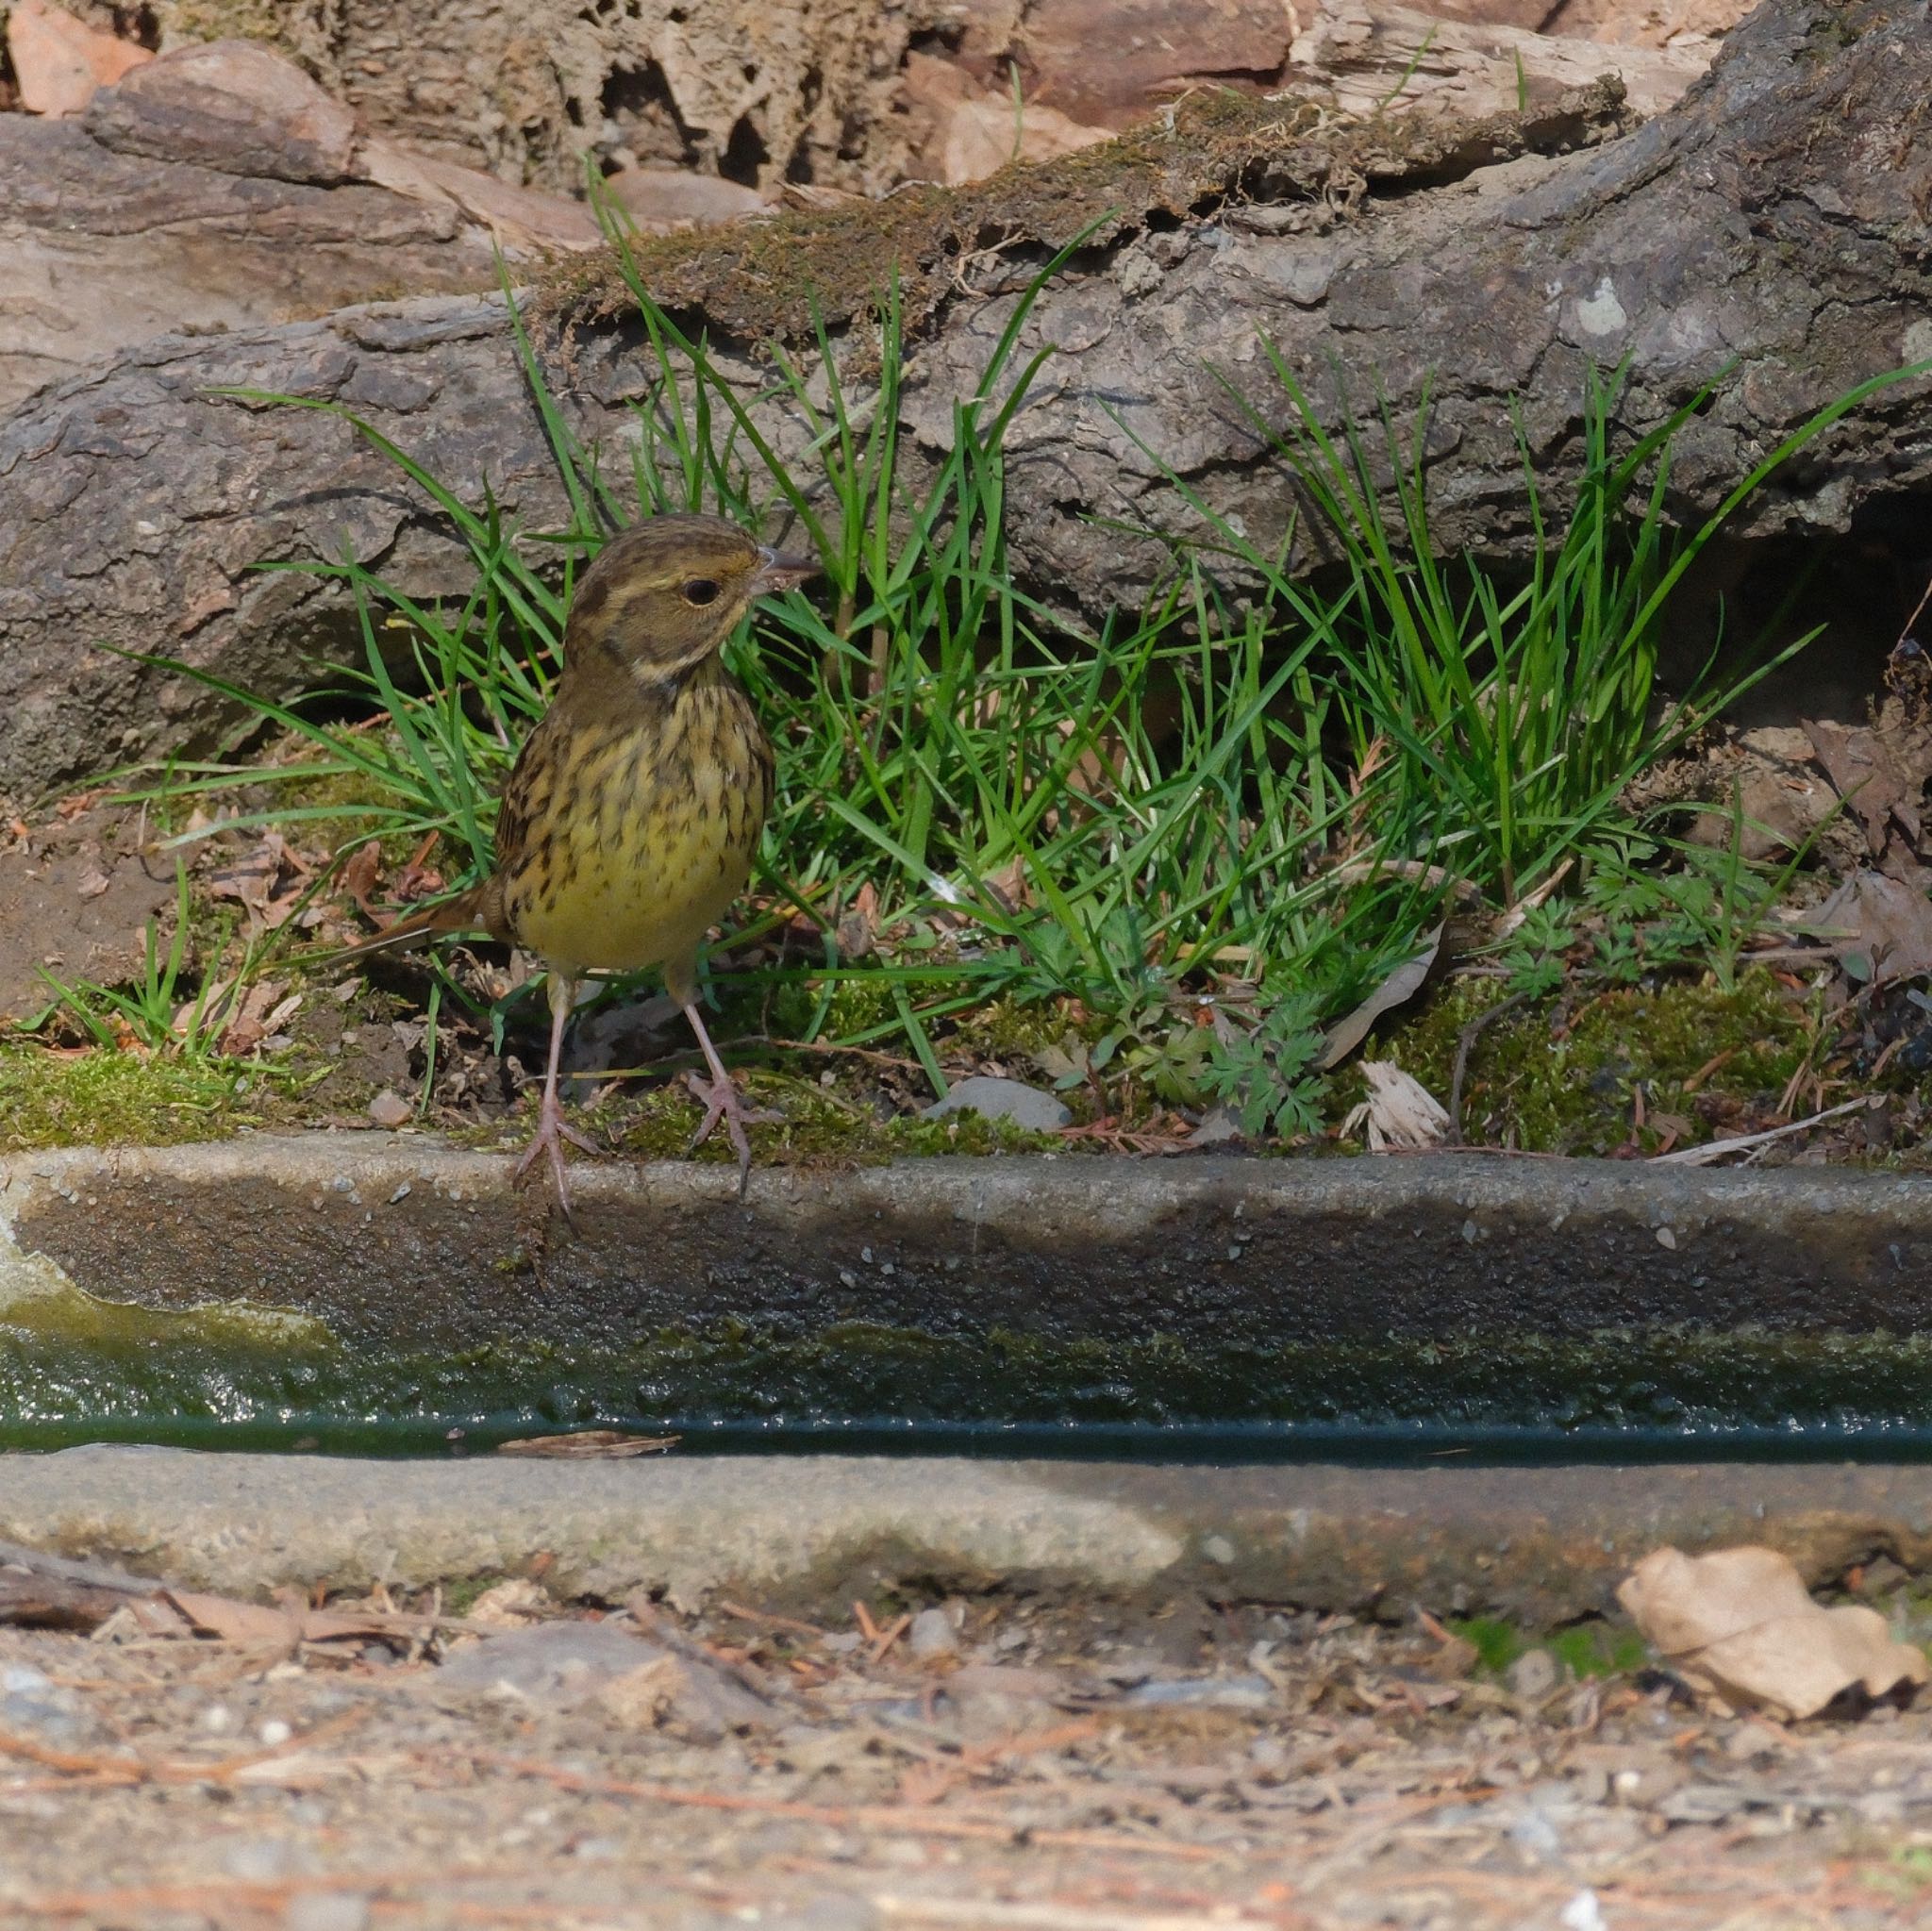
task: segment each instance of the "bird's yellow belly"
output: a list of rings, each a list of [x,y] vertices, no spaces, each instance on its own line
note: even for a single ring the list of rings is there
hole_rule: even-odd
[[[517,909],[517,939],[554,968],[575,974],[587,971],[630,972],[659,965],[688,966],[708,930],[726,910],[747,878],[752,851],[734,839],[722,815],[700,815],[649,833],[640,825],[608,841],[571,841],[577,847],[548,885]]]
[[[545,838],[532,840],[525,863],[509,881],[506,897],[513,937],[557,970],[575,975],[587,971],[632,972],[663,965],[675,995],[688,998],[698,947],[746,882],[766,801],[762,770],[744,745],[736,756],[678,759],[675,782],[665,783],[660,747],[622,742],[595,760],[568,809],[546,811]]]

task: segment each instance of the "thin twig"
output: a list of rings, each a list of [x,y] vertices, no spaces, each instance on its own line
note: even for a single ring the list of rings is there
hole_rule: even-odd
[[[1808,1129],[1829,1120],[1870,1106],[1873,1095],[1861,1095],[1852,1100],[1785,1125],[1753,1134],[1729,1138],[1653,1157],[1650,1164],[1705,1165],[1727,1155],[1764,1145]]]
[[[1683,1082],[1681,1090],[1684,1094],[1688,1095],[1695,1092],[1707,1079],[1719,1070],[1742,1049],[1738,1046],[1733,1046],[1719,1053],[1707,1060]]]
[[[1909,639],[1914,624],[1932,600],[1932,579],[1928,579],[1926,590],[1906,621],[1893,649],[1900,647]]]
[[[1531,995],[1525,990],[1507,997],[1479,1014],[1463,1028],[1458,1038],[1448,1107],[1449,1123],[1447,1138],[1452,1144],[1462,1140],[1461,1111],[1463,1089],[1469,1059],[1476,1039],[1491,1022],[1527,1000]]]
[[[0,1755],[21,1758],[95,1784],[136,1785],[146,1782],[179,1784],[227,1783],[241,1771],[295,1754],[364,1721],[370,1711],[357,1708],[325,1722],[299,1737],[291,1737],[279,1744],[211,1762],[108,1756],[60,1751],[16,1734],[0,1732]]]
[[[911,1613],[907,1611],[879,1635],[871,1651],[871,1661],[875,1664],[880,1662],[910,1627],[913,1620]]]
[[[779,1051],[814,1053],[827,1056],[856,1058],[874,1064],[923,1074],[924,1069],[919,1061],[861,1047],[841,1044],[834,1041],[791,1040],[767,1035],[761,1036],[744,1036],[740,1044],[761,1043]]]
[[[980,1898],[925,1897],[888,1893],[875,1895],[869,1902],[888,1923],[968,1927],[968,1931],[1238,1931],[1242,1923],[1253,1924],[1267,1921],[1195,1913],[1147,1913],[1026,1901],[1008,1903]]]
[[[720,1600],[714,1606],[719,1611],[742,1621],[801,1636],[814,1640],[823,1639],[827,1633],[824,1628],[810,1623],[755,1608],[728,1600]]]

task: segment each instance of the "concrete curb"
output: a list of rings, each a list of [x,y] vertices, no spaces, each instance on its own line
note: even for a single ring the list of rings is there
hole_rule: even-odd
[[[789,1169],[756,1173],[741,1204],[730,1170],[710,1165],[586,1163],[575,1168],[578,1232],[543,1218],[541,1196],[511,1192],[508,1157],[458,1152],[411,1135],[318,1134],[155,1149],[49,1151],[0,1159],[0,1216],[23,1253],[45,1255],[87,1291],[168,1307],[215,1298],[267,1300],[350,1327],[445,1343],[497,1332],[506,1321],[693,1318],[776,1307],[925,1322],[937,1304],[970,1305],[985,1316],[1053,1310],[1100,1330],[1146,1323],[1178,1335],[1265,1299],[1276,1324],[1306,1333],[1464,1332],[1469,1325],[1576,1327],[1605,1321],[1674,1321],[1867,1331],[1932,1322],[1932,1177],[1829,1171],[1716,1172],[1631,1163],[1442,1156],[1404,1159],[1124,1161],[1078,1157],[944,1158],[831,1173]]]
[[[772,1457],[568,1463],[499,1458],[404,1463],[94,1446],[44,1457],[0,1457],[0,1538],[228,1592],[258,1595],[282,1584],[443,1586],[540,1569],[558,1594],[619,1602],[636,1589],[665,1592],[685,1606],[722,1591],[765,1606],[842,1613],[856,1593],[1020,1590],[1089,1602],[1252,1601],[1405,1619],[1417,1605],[1440,1614],[1501,1613],[1540,1626],[1610,1608],[1614,1586],[1648,1549],[1767,1542],[1789,1551],[1814,1585],[1884,1554],[1910,1572],[1932,1565],[1932,1469],[1704,1467],[1517,1470],[1194,1469],[1096,1464]]]
[[[832,1426],[966,1412],[986,1423],[1248,1423],[1365,1410],[1426,1422],[1435,1404],[1480,1425],[1572,1409],[1557,1426],[1721,1423],[1732,1407],[1760,1427],[1822,1424],[1849,1407],[1910,1429],[1932,1419],[1913,1337],[1932,1332],[1932,1179],[1830,1171],[1711,1172],[1636,1164],[1454,1157],[1376,1160],[941,1159],[841,1172],[762,1171],[741,1203],[730,1169],[679,1164],[578,1166],[576,1230],[549,1217],[541,1193],[512,1193],[508,1157],[454,1151],[415,1135],[317,1134],[151,1150],[58,1150],[0,1161],[0,1290],[40,1294],[51,1367],[0,1372],[0,1409],[44,1411],[39,1386],[73,1389],[68,1413],[119,1416],[137,1436],[147,1414],[202,1413],[212,1425],[301,1409],[307,1390],[328,1390],[334,1414],[409,1407],[426,1428],[491,1414],[814,1419]],[[92,1340],[107,1325],[120,1336],[118,1357]]]

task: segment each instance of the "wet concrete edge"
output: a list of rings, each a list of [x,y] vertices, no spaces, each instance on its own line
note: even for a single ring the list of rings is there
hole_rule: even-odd
[[[1684,1323],[1721,1331],[1910,1333],[1932,1326],[1932,1177],[1812,1170],[1712,1172],[1651,1164],[1442,1156],[1400,1159],[1134,1161],[1055,1157],[932,1160],[843,1171],[763,1170],[741,1202],[730,1169],[675,1163],[576,1166],[577,1229],[545,1213],[541,1193],[512,1191],[508,1157],[452,1151],[425,1137],[358,1133],[258,1137],[170,1149],[58,1150],[0,1160],[0,1226],[93,1294],[166,1308],[243,1298],[316,1314],[348,1345],[451,1347],[513,1336],[627,1339],[649,1327],[750,1319],[805,1331],[853,1319],[937,1332],[983,1333],[993,1327],[1105,1339],[1167,1335],[1184,1345],[1508,1332],[1553,1334]]]

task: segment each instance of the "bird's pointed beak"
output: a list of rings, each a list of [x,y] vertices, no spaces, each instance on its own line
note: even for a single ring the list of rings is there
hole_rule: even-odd
[[[816,558],[784,553],[768,546],[760,546],[761,566],[753,577],[752,591],[754,596],[775,593],[791,589],[820,574],[822,566]]]

